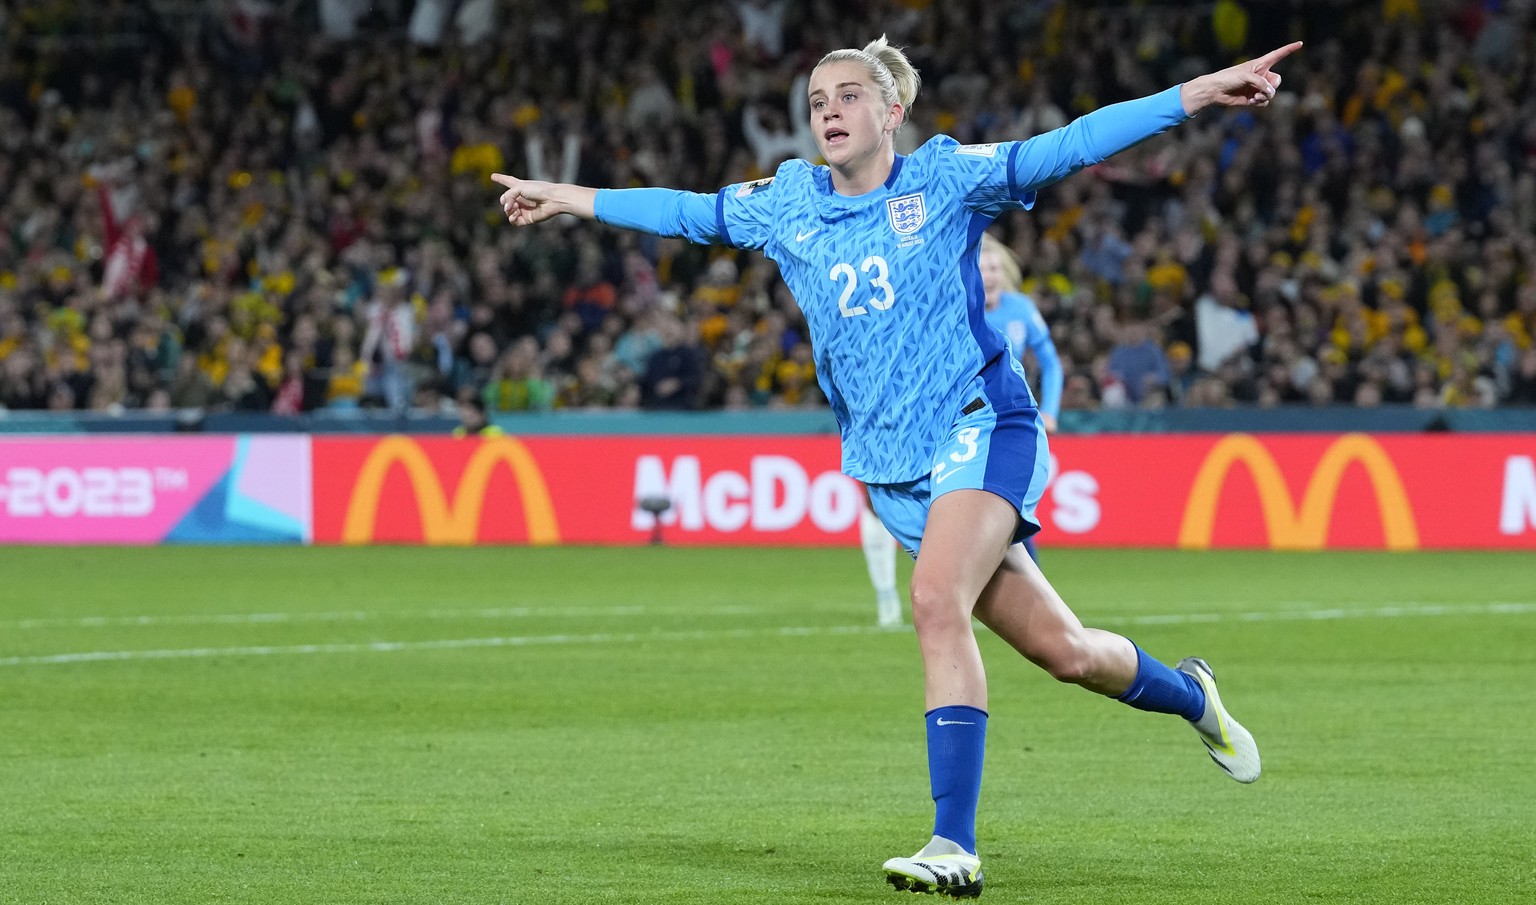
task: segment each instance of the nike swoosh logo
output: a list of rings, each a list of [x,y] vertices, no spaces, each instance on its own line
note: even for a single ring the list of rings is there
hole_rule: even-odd
[[[797,242],[802,242],[810,238],[820,231],[822,228],[818,228],[805,232],[797,232],[796,239]]]
[[[963,465],[962,467],[950,469],[934,475],[934,479],[935,483],[942,483],[950,477],[958,473],[963,470]]]
[[[936,725],[941,727],[955,725],[977,725],[973,722],[946,720],[942,718],[938,718],[936,721]]]

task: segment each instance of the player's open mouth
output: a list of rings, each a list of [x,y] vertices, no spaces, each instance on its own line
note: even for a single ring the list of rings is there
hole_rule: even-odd
[[[824,141],[829,145],[838,143],[848,138],[847,132],[838,128],[829,128],[824,133]]]

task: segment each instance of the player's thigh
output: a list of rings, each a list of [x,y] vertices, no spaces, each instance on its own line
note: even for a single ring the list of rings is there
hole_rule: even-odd
[[[914,613],[929,606],[953,609],[968,615],[1007,553],[1017,529],[1019,516],[1011,502],[991,492],[978,489],[962,489],[943,494],[930,504],[911,583]]]
[[[1085,629],[1078,617],[1062,599],[1021,545],[1015,545],[1010,548],[980,596],[975,609],[976,618],[1032,662],[1045,664],[1069,654],[1079,645],[1086,643]]]

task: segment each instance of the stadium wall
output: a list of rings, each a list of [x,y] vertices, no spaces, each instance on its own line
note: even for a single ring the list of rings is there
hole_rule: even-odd
[[[0,437],[0,543],[76,544],[237,543],[340,544],[643,544],[655,540],[678,545],[856,545],[861,489],[839,472],[835,435],[526,435],[468,439],[420,435],[233,434]],[[1052,479],[1038,510],[1049,546],[1316,549],[1536,549],[1536,433],[1434,434],[1225,432],[1177,435],[1137,434],[1065,435],[1053,439]],[[658,517],[640,504],[666,502]]]

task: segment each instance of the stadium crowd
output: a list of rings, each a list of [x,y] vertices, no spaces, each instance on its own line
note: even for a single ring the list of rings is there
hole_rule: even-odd
[[[759,256],[573,222],[520,231],[502,221],[492,171],[601,186],[660,185],[703,191],[769,175],[783,158],[816,155],[805,121],[803,76],[824,51],[886,34],[911,54],[927,85],[899,141],[907,151],[939,131],[971,143],[1031,137],[1107,103],[1144,95],[1294,37],[1307,41],[1271,110],[1211,114],[1042,192],[1036,210],[1004,217],[993,229],[1020,257],[1028,291],[1050,324],[1067,373],[1064,408],[1406,404],[1422,407],[1536,405],[1536,32],[1528,0],[1219,1],[1212,5],[922,0],[542,3],[525,0],[218,0],[205,6],[51,2],[0,6],[0,407],[98,411],[216,408],[282,413],[372,405],[439,410],[480,398],[491,413],[586,407],[677,409],[822,406],[803,320],[772,263]]]

